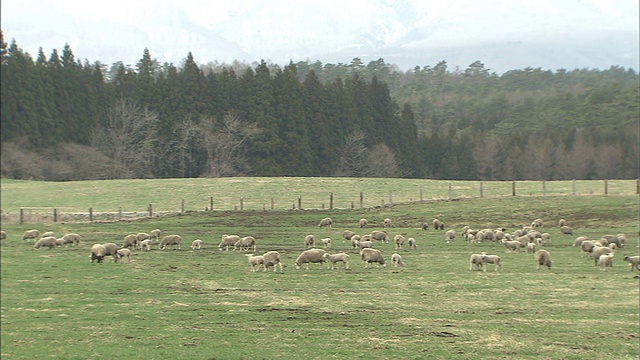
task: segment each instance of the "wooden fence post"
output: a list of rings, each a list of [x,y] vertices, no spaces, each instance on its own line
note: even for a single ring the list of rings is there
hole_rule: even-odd
[[[354,203],[355,202],[351,201],[351,208],[353,211],[354,207]]]
[[[393,198],[392,191],[389,191],[389,205],[393,205]]]
[[[542,188],[543,196],[546,196],[546,180],[543,180],[542,183]]]
[[[302,210],[302,199],[301,194],[298,198],[298,209],[301,210]]]
[[[213,211],[214,202],[214,198],[212,195],[210,198],[210,211]]]
[[[185,199],[182,199],[181,204],[181,212],[184,213],[185,211]]]
[[[636,191],[637,195],[640,195],[640,179],[637,179],[636,184],[636,189],[637,187]]]
[[[240,197],[240,210],[243,210],[243,197]]]
[[[481,181],[479,185],[480,191],[480,198],[483,198],[484,197],[483,192],[483,182]]]
[[[330,199],[329,208],[331,211],[333,208],[334,195],[331,191],[330,195]]]
[[[450,181],[448,184],[448,199],[451,200],[452,200],[452,185]]]
[[[93,208],[89,208],[89,221],[92,222],[93,220]]]
[[[150,202],[150,204],[148,204],[148,211],[149,217],[153,217],[153,206]]]
[[[272,196],[271,201],[271,210],[274,210],[274,199]]]
[[[56,223],[57,221],[57,209],[54,208],[53,211],[53,222]]]
[[[572,195],[574,195],[575,197],[576,193],[576,181],[577,180],[573,179],[572,184]]]
[[[360,209],[363,209],[363,192],[360,192]]]
[[[422,186],[420,186],[420,201],[421,203],[424,202],[424,196],[423,198],[424,193],[423,195],[424,191],[424,187]]]
[[[22,207],[20,210],[20,219],[19,221],[21,225],[23,224],[24,220],[24,210]]]
[[[604,195],[607,196],[608,194],[608,181],[606,178],[604,181]]]
[[[516,196],[516,183],[514,180],[512,183],[512,196]]]

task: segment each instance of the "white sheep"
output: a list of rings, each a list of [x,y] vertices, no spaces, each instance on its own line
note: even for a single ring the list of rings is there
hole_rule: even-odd
[[[264,258],[262,255],[256,256],[252,254],[246,254],[252,272],[257,272],[261,265],[264,267]]]
[[[397,253],[393,253],[391,257],[392,261],[394,267],[403,267],[404,265],[403,259],[402,259],[401,255]]]
[[[436,230],[444,230],[445,224],[437,218],[432,221],[433,227]]]
[[[322,244],[323,242],[323,247],[326,249],[330,249],[332,247],[332,243],[330,238],[325,238],[321,239]]]
[[[34,249],[38,249],[42,247],[47,247],[50,249],[57,246],[56,238],[52,236],[48,236],[50,237],[45,237],[38,240],[34,245]]]
[[[139,244],[141,250],[144,251],[150,251],[151,249],[151,240],[149,239],[148,239],[141,241]]]
[[[80,245],[81,237],[79,234],[73,233],[67,233],[69,234],[65,234],[62,238],[66,244],[72,243],[76,247]]]
[[[359,224],[358,222],[360,228],[365,228],[368,224],[368,223],[367,219],[363,218],[359,220]]]
[[[635,266],[636,270],[639,270],[640,272],[640,256],[624,256],[623,260],[629,262],[630,267],[630,271],[633,271]]]
[[[300,269],[301,265],[304,264],[306,269],[309,269],[309,263],[319,263],[324,264],[327,260],[323,257],[327,252],[322,249],[310,249],[304,251],[299,255],[295,261],[294,265],[295,265],[296,269]]]
[[[30,230],[28,230],[24,232],[22,239],[23,240],[29,240],[38,238],[40,236],[40,232],[38,230],[34,229]]]
[[[236,250],[240,249],[243,251],[247,251],[252,248],[253,248],[254,253],[256,251],[257,247],[255,238],[252,236],[247,236],[238,240],[234,245],[234,250]]]
[[[596,246],[592,249],[591,253],[594,260],[594,265],[596,266],[598,265],[598,261],[601,255],[608,254],[612,253],[612,250],[607,246]]]
[[[159,229],[154,229],[148,234],[150,235],[150,239],[159,241],[160,239],[161,234],[161,230]]]
[[[573,247],[581,247],[581,246],[583,242],[588,240],[588,237],[586,236],[582,236],[578,237],[574,240]]]
[[[194,239],[191,245],[191,249],[194,250],[201,250],[203,241],[200,239],[196,239],[195,241]]]
[[[349,230],[344,230],[346,231],[343,231],[342,235],[345,240],[351,240],[351,238],[355,235],[356,235],[355,233]]]
[[[526,247],[526,252],[532,254],[534,254],[535,253],[536,243],[532,242],[530,243],[528,243]]]
[[[391,219],[387,218],[386,217],[383,221],[383,227],[388,228],[392,227],[392,223]]]
[[[521,252],[521,248],[525,246],[523,243],[517,240],[512,240],[510,241],[504,241],[503,244],[508,252],[515,252],[513,251]]]
[[[386,230],[381,230],[383,231],[373,231],[371,234],[371,238],[374,240],[378,240],[383,242],[388,243],[390,239]]]
[[[357,241],[356,244],[357,248],[361,249],[368,248],[373,248],[373,242],[371,241]]]
[[[55,233],[52,231],[46,231],[48,232],[44,232],[41,237],[46,237],[55,236]]]
[[[399,234],[394,237],[395,247],[396,250],[401,250],[403,243],[404,245],[405,237],[402,235]]]
[[[610,254],[604,254],[600,256],[598,260],[600,267],[601,271],[607,271],[612,267],[614,254],[612,253],[608,253]]]
[[[345,253],[341,253],[333,254],[326,253],[322,256],[329,261],[329,265],[331,269],[334,269],[336,263],[341,262],[345,265],[345,269],[349,269],[349,265],[348,260],[349,255]]]
[[[561,227],[561,233],[565,235],[573,235],[573,231],[571,227],[565,225]]]
[[[94,244],[91,249],[90,260],[92,264],[96,259],[98,263],[102,262],[106,254],[106,248],[101,244]]]
[[[131,250],[130,250],[127,248],[122,248],[117,250],[117,254],[115,258],[115,262],[117,262],[124,258],[126,258],[128,263],[129,262],[131,261]]]
[[[137,240],[139,242],[147,239],[151,239],[151,238],[150,234],[141,232],[136,234]]]
[[[267,269],[271,266],[275,267],[274,268],[274,273],[276,270],[276,266],[279,265],[281,274],[283,271],[283,267],[281,259],[279,252],[275,251],[270,251],[262,255],[263,259],[263,264],[264,270],[262,271],[267,271]]]
[[[363,248],[360,252],[360,257],[364,267],[368,269],[368,264],[373,263],[378,263],[384,267],[386,267],[386,262],[380,251],[376,249],[370,248]]]
[[[627,239],[625,234],[624,233],[620,233],[616,235],[616,237],[618,240],[620,244],[619,243],[619,247],[624,247],[625,244]]]
[[[536,262],[536,269],[538,269],[539,270],[541,266],[546,266],[549,270],[552,266],[552,262],[551,257],[548,251],[543,249],[541,249],[536,252],[534,257]]]
[[[2,230],[1,232],[0,230],[0,240],[3,240],[7,238],[7,234],[6,231]]]
[[[125,236],[124,239],[123,247],[128,248],[136,248],[137,246],[138,241],[137,236],[136,234],[129,234]]]
[[[409,239],[408,237],[408,244],[409,250],[413,250],[417,249],[417,247],[416,240],[414,238],[410,237]]]
[[[531,225],[532,228],[541,228],[543,227],[543,223],[542,219],[538,218],[533,221]]]
[[[499,256],[495,255],[487,255],[486,252],[482,252],[481,256],[483,264],[483,271],[485,271],[486,273],[487,268],[486,264],[490,263],[495,265],[494,266],[494,271],[496,272],[500,270],[501,268],[501,259]]]
[[[453,242],[456,237],[456,231],[453,229],[449,229],[445,234],[445,239],[446,243],[448,243]]]
[[[562,227],[567,225],[567,223],[565,219],[564,218],[560,218],[562,219],[559,219],[559,227]]]
[[[305,244],[307,249],[313,248],[315,243],[315,239],[314,235],[310,234],[305,237]]]
[[[230,246],[235,246],[235,243],[239,241],[240,239],[241,238],[237,235],[228,235],[224,234],[226,235],[222,235],[220,244],[218,246],[220,251],[224,250],[223,249],[224,247],[225,251],[228,251]]]
[[[479,270],[478,271],[483,269],[483,265],[482,256],[481,254],[473,254],[470,256],[469,263],[470,267],[469,268],[470,271],[477,270]]]
[[[328,217],[327,217],[325,218],[324,218],[320,221],[318,226],[321,228],[325,227],[327,228],[331,228],[332,226],[332,219]]]
[[[351,245],[354,249],[358,247],[358,244],[361,239],[362,238],[358,235],[355,235],[351,237]]]
[[[166,246],[173,245],[179,250],[181,248],[181,244],[182,238],[180,235],[170,235],[163,237],[163,238],[159,245],[160,250],[165,250]]]
[[[61,247],[65,245],[65,240],[61,238],[56,238],[56,245],[57,247]]]
[[[117,253],[118,249],[119,249],[117,245],[114,243],[104,243],[106,244],[101,244],[104,246],[105,250],[105,256],[111,255],[112,256],[114,261],[116,261]]]

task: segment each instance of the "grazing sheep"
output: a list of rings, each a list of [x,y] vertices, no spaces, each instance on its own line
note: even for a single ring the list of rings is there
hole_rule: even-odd
[[[115,258],[115,262],[117,262],[124,258],[126,258],[128,263],[129,262],[131,261],[131,250],[130,250],[127,248],[122,248],[117,250],[117,254]]]
[[[371,234],[371,238],[374,240],[378,240],[383,242],[388,243],[390,239],[386,230],[381,230],[383,231],[373,231]]]
[[[139,244],[141,250],[144,251],[150,251],[151,249],[151,240],[149,239],[148,239],[141,241]]]
[[[247,254],[249,264],[252,272],[257,272],[261,265],[264,267],[264,257],[262,256],[255,256],[252,254]]]
[[[363,241],[373,241],[373,239],[371,235],[372,234],[366,234],[362,236],[360,240]]]
[[[322,249],[310,249],[304,251],[299,255],[295,261],[295,265],[296,269],[300,269],[300,266],[304,264],[306,269],[309,269],[309,263],[319,263],[324,264],[327,260],[323,257],[327,252]]]
[[[305,237],[305,244],[307,249],[313,248],[314,247],[315,239],[314,235],[310,234]]]
[[[433,227],[436,230],[443,230],[444,228],[444,223],[439,220],[437,218],[432,221]]]
[[[368,223],[367,219],[363,218],[359,220],[359,227],[361,228],[365,228],[368,224]]]
[[[528,243],[526,247],[526,252],[532,254],[536,253],[535,252],[535,250],[536,244],[533,242],[529,243]]]
[[[329,238],[325,238],[321,239],[321,241],[323,243],[323,247],[326,249],[330,249],[332,246],[331,239]]]
[[[113,257],[114,261],[116,261],[118,246],[114,243],[104,243],[106,244],[101,244],[104,246],[105,250],[105,256],[110,255]]]
[[[581,247],[581,246],[583,242],[588,240],[588,237],[584,236],[579,236],[581,237],[578,237],[574,240],[573,247]]]
[[[391,219],[387,218],[386,217],[383,221],[383,227],[388,228],[392,227],[392,223]]]
[[[608,247],[613,251],[611,252],[616,252],[614,251],[618,249],[618,246],[615,244],[617,243],[612,243],[614,242],[610,243]]]
[[[348,260],[349,255],[345,253],[341,253],[333,254],[326,253],[322,256],[329,261],[330,267],[332,270],[335,268],[335,264],[339,262],[343,263],[345,267],[345,269],[349,269],[349,265]]]
[[[473,254],[470,256],[469,263],[470,267],[469,268],[470,271],[477,270],[479,270],[478,271],[483,269],[483,265],[482,256],[481,254]]]
[[[34,245],[34,249],[38,249],[42,247],[47,247],[50,249],[57,246],[56,238],[52,236],[48,236],[50,237],[44,237],[38,240]]]
[[[2,230],[1,232],[0,230],[0,240],[3,240],[7,238],[7,234],[6,231]]]
[[[585,240],[581,243],[580,248],[581,246],[581,251],[586,253],[590,253],[592,252],[596,242],[591,240]]]
[[[453,229],[449,229],[445,234],[445,239],[446,243],[448,243],[453,242],[456,237],[456,231]]]
[[[81,236],[79,234],[73,233],[67,233],[69,234],[65,234],[62,238],[66,244],[72,243],[76,247],[80,245]]]
[[[263,271],[267,271],[267,269],[271,266],[275,267],[274,268],[274,273],[276,270],[276,266],[279,265],[281,274],[283,271],[283,266],[281,260],[280,254],[276,251],[270,251],[262,255],[263,259]]]
[[[611,244],[611,243],[615,243],[618,248],[622,248],[624,245],[617,236],[611,235],[603,235],[600,240],[605,246]]]
[[[54,232],[52,231],[46,231],[48,232],[44,232],[41,237],[43,238],[46,237],[55,236]]]
[[[159,245],[160,250],[164,250],[168,245],[175,245],[178,250],[181,248],[181,244],[180,244],[182,239],[180,235],[168,235],[163,238]]]
[[[392,261],[394,267],[403,267],[404,265],[403,259],[402,259],[401,255],[397,254],[398,253],[393,253],[391,257]]]
[[[591,253],[594,260],[594,266],[598,266],[598,261],[601,255],[608,254],[612,253],[612,250],[607,246],[596,246],[592,249]]]
[[[57,247],[61,247],[65,245],[65,240],[61,238],[56,238],[56,245]]]
[[[639,270],[640,272],[640,256],[624,256],[623,260],[629,262],[630,267],[630,271],[633,271],[635,266],[636,270]]]
[[[535,257],[536,265],[537,265],[536,269],[540,269],[541,266],[547,266],[548,269],[550,269],[552,265],[552,261],[549,252],[543,249],[541,249],[536,252]]]
[[[599,257],[598,262],[602,271],[607,271],[612,267],[614,254],[612,253],[608,253],[610,254],[604,254]]]
[[[201,250],[203,241],[201,239],[197,239],[192,242],[191,247],[192,250]]]
[[[137,233],[136,235],[138,243],[139,242],[147,239],[151,239],[151,238],[150,234],[144,233]]]
[[[129,234],[124,237],[124,242],[123,247],[126,248],[133,248],[137,247],[138,240],[136,234]]]
[[[550,239],[550,234],[548,233],[542,233],[541,238],[540,236],[541,243],[549,243]]]
[[[620,246],[618,247],[624,247],[625,244],[627,239],[625,234],[624,233],[620,233],[616,235],[616,237],[618,240],[620,244],[619,244]]]
[[[361,239],[362,238],[358,235],[355,235],[351,237],[351,245],[354,249],[358,247],[358,244]]]
[[[373,248],[373,242],[371,241],[358,241],[356,244],[357,248],[361,249],[366,248]]]
[[[571,227],[565,225],[561,227],[561,233],[565,235],[573,235],[573,231]]]
[[[154,229],[148,234],[150,235],[150,239],[154,239],[159,241],[160,239],[161,234],[161,230],[159,229]]]
[[[378,263],[384,267],[386,267],[386,263],[384,258],[379,250],[370,248],[363,248],[360,252],[360,257],[363,264],[365,268],[368,268],[368,264],[373,263]]]
[[[487,268],[486,264],[490,263],[495,265],[494,266],[494,271],[496,272],[500,270],[501,268],[501,262],[500,264],[501,259],[499,256],[495,255],[487,255],[484,251],[481,255],[482,260],[483,264],[483,271],[485,271],[486,273]]]
[[[255,238],[252,236],[247,236],[240,239],[236,242],[234,244],[234,250],[236,250],[240,249],[243,251],[247,251],[252,248],[253,248],[254,253],[256,251],[257,247]]]
[[[241,238],[237,235],[228,235],[224,234],[226,235],[222,235],[220,243],[218,247],[221,252],[224,247],[227,252],[231,246],[235,246],[235,243],[239,241],[240,239]]]
[[[355,233],[349,230],[344,230],[346,231],[343,231],[342,235],[345,240],[351,240],[351,238],[355,235],[356,235]]]
[[[318,226],[321,228],[325,227],[326,228],[331,228],[332,226],[332,219],[328,217],[327,217],[325,218],[324,218],[320,221]]]
[[[543,227],[543,223],[542,219],[538,218],[533,221],[531,225],[532,228],[541,228]]]
[[[512,240],[510,241],[504,241],[504,245],[507,251],[508,252],[512,252],[516,251],[520,253],[521,252],[521,248],[527,246],[528,242],[524,244],[520,241],[516,240]]]
[[[562,219],[559,219],[559,226],[560,228],[567,225],[567,223],[565,219],[564,218],[560,218]]]
[[[423,230],[427,230],[429,227],[428,223],[423,223],[422,228]]]
[[[92,264],[96,259],[98,263],[102,262],[106,254],[106,249],[103,245],[99,244],[94,244],[91,249],[90,260]]]
[[[403,243],[404,245],[405,237],[399,234],[394,237],[395,247],[396,250],[401,250]]]
[[[34,229],[26,231],[25,231],[23,235],[22,240],[29,240],[38,238],[40,236],[40,232],[38,230]]]
[[[416,240],[414,238],[410,237],[409,239],[408,237],[408,244],[409,250],[413,250],[417,249],[417,247]]]

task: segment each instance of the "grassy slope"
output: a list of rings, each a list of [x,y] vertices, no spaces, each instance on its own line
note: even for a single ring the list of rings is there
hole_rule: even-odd
[[[596,238],[606,233],[626,232],[631,243],[621,253],[637,253],[634,234],[637,230],[638,197],[634,196],[560,197],[514,197],[433,202],[357,211],[259,211],[198,213],[132,222],[60,224],[35,227],[60,234],[72,230],[83,235],[83,247],[36,251],[20,239],[21,232],[34,225],[2,225],[10,237],[1,244],[2,306],[2,357],[10,359],[53,358],[176,358],[206,359],[299,357],[314,358],[465,358],[634,359],[638,358],[638,281],[618,255],[613,270],[604,274],[570,245],[574,237],[563,237],[555,225],[560,216],[568,220],[578,234]],[[436,216],[458,231],[464,223],[476,228],[503,226],[511,230],[541,216],[553,241],[544,247],[551,252],[554,262],[553,270],[536,270],[531,254],[506,253],[501,246],[490,244],[473,245],[458,241],[445,245],[442,232],[418,228]],[[419,245],[418,251],[399,250],[407,264],[404,269],[384,268],[363,269],[346,241],[338,240],[343,229],[366,233],[355,226],[362,216],[378,225],[385,216],[395,221],[390,233],[415,237]],[[206,241],[203,251],[179,250],[136,252],[130,264],[90,264],[87,257],[91,243],[113,241],[120,244],[125,233],[147,231],[155,227],[184,236],[186,243],[198,237]],[[286,266],[284,273],[250,273],[243,253],[218,251],[216,245],[224,232],[257,237],[260,251],[280,250]],[[296,269],[291,265],[303,247],[303,237],[309,233],[334,239],[334,252],[345,251],[351,254],[351,270]],[[499,254],[504,262],[501,273],[468,271],[469,254],[482,251]],[[318,230],[317,220],[329,214],[336,224],[332,230]],[[392,244],[376,244],[388,259],[393,250]]]

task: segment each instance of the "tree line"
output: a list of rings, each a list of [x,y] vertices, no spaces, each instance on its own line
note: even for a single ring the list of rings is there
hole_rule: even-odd
[[[48,57],[40,48],[35,60],[13,41],[8,45],[2,38],[0,50],[2,177],[58,180],[134,178],[250,176],[310,176],[419,177],[484,180],[634,178],[638,171],[638,75],[632,70],[615,67],[605,70],[546,71],[528,68],[496,75],[477,61],[464,70],[448,68],[445,61],[404,72],[380,59],[365,65],[357,57],[346,65],[303,61],[281,67],[269,62],[220,64],[213,61],[199,66],[190,52],[179,66],[154,60],[146,48],[134,66],[119,62],[108,66],[97,61],[77,60],[67,43],[60,54],[54,49]]]

